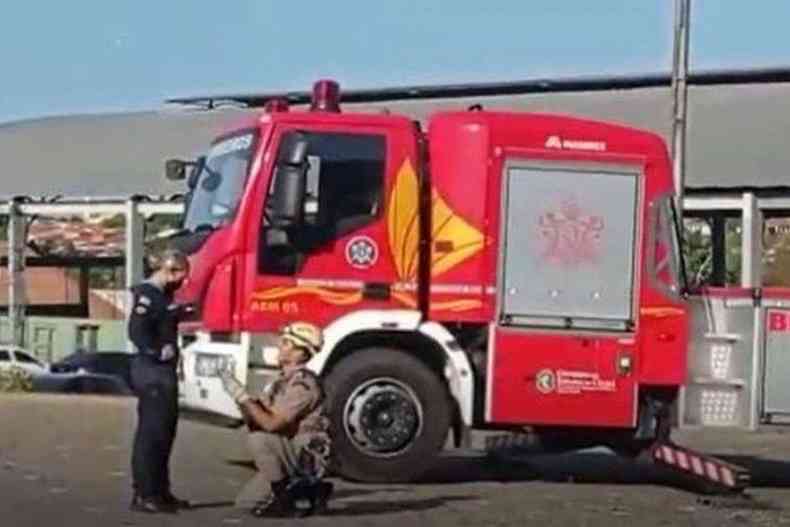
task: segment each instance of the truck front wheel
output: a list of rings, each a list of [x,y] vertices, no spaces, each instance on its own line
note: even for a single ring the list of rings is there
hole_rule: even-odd
[[[370,348],[353,353],[340,361],[330,372],[326,380],[327,400],[327,412],[332,424],[333,435],[334,469],[340,476],[353,480],[367,482],[402,482],[413,481],[431,467],[429,461],[442,449],[448,434],[451,418],[449,395],[443,382],[427,365],[405,352],[389,348]]]

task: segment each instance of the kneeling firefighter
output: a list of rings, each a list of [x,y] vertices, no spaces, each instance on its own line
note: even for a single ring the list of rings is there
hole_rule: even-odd
[[[331,445],[328,420],[324,413],[324,392],[320,379],[304,366],[323,346],[323,336],[320,328],[305,322],[296,322],[286,325],[281,332],[278,348],[281,373],[258,397],[252,397],[227,369],[221,375],[225,390],[238,403],[248,428],[248,444],[258,471],[237,496],[236,506],[248,508],[254,516],[276,516],[305,515],[323,511],[333,488],[331,483],[323,481],[328,468]],[[311,504],[304,510],[295,506],[300,501],[307,501]]]

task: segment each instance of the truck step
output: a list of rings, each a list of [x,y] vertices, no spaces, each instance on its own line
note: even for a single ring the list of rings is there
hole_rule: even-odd
[[[690,477],[707,487],[707,490],[715,492],[734,493],[742,492],[749,484],[751,479],[749,471],[743,467],[729,463],[717,458],[697,452],[688,448],[682,447],[666,441],[660,441],[651,448],[650,455],[653,462]]]

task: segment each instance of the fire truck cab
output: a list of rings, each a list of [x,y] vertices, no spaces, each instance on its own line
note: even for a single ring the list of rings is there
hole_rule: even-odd
[[[226,131],[196,163],[169,162],[169,176],[182,179],[191,165],[182,235],[172,241],[189,254],[193,269],[178,298],[195,306],[194,318],[182,324],[181,402],[184,407],[239,420],[239,411],[221,387],[217,369],[231,367],[254,394],[276,375],[276,332],[286,322],[300,318],[320,325],[325,330],[325,348],[307,365],[325,380],[327,407],[334,431],[336,471],[347,478],[368,481],[405,481],[419,476],[453,431],[458,442],[468,429],[532,430],[576,444],[603,444],[624,452],[637,452],[655,440],[686,376],[688,321],[670,162],[664,142],[657,135],[627,127],[566,116],[474,110],[435,113],[424,128],[406,116],[341,112],[337,85],[326,81],[317,83],[311,108],[297,111],[278,101]]]

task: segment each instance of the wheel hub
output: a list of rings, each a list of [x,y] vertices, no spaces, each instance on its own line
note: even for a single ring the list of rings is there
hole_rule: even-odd
[[[357,447],[369,454],[381,457],[393,456],[407,449],[420,432],[422,424],[422,409],[419,401],[413,391],[398,381],[391,379],[375,379],[360,386],[349,397],[344,413],[344,423],[347,433]]]

